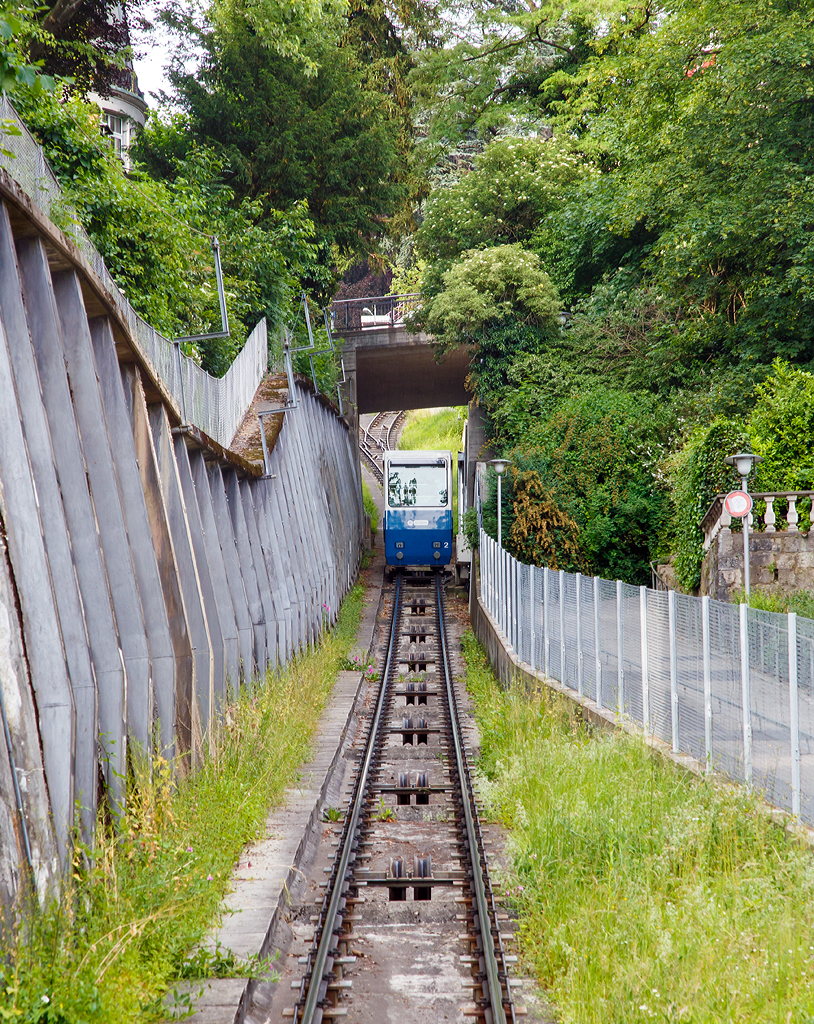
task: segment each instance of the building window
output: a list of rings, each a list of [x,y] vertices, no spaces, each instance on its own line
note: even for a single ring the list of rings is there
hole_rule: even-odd
[[[103,123],[106,128],[106,134],[108,134],[112,141],[114,149],[119,156],[122,157],[123,151],[127,151],[129,140],[129,133],[125,118],[115,114],[105,112]]]

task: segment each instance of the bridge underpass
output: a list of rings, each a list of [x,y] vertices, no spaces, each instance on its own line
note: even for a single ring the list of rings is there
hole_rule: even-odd
[[[419,304],[421,295],[411,294],[370,297],[336,301],[331,308],[332,329],[340,341],[346,379],[343,397],[346,402],[346,414],[353,428],[359,431],[358,415],[389,411],[468,406],[465,452],[467,468],[467,503],[473,500],[475,465],[476,459],[492,457],[484,448],[486,438],[482,411],[472,401],[465,384],[470,369],[471,353],[463,347],[448,352],[437,361],[432,336],[422,332],[413,333],[408,328],[409,315]]]

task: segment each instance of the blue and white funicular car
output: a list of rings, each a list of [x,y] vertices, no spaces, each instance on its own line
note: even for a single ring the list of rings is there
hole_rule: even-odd
[[[449,565],[453,554],[452,473],[452,459],[450,451],[387,451],[384,460],[384,489],[385,493],[384,536],[386,563],[388,567],[408,567],[415,570]]]

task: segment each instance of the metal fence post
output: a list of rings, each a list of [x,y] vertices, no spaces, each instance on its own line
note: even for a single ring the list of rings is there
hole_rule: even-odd
[[[490,544],[491,573],[492,579],[492,614],[497,622],[498,596],[498,576],[497,553],[496,546],[492,538],[489,538]]]
[[[566,686],[565,655],[564,616],[564,584],[565,574],[564,570],[559,570],[559,621],[560,643],[560,682]]]
[[[503,629],[504,635],[509,641],[510,633],[511,598],[510,575],[510,564],[508,552],[503,549],[504,577],[504,596],[503,600],[504,608],[504,622]]]
[[[485,538],[483,531],[479,529],[479,547],[481,574],[481,586],[482,594],[487,610],[491,611],[491,584],[490,561],[490,550]]]
[[[712,769],[712,707],[711,694],[710,599],[707,595],[702,600],[702,626],[703,670],[704,701],[705,747],[706,769],[709,774]]]
[[[493,617],[497,620],[498,597],[497,555],[496,547],[492,538],[488,538],[489,542],[491,586],[491,599],[492,605],[491,612]]]
[[[624,662],[623,645],[622,582],[617,579],[616,584],[617,641],[617,710],[619,714],[624,714]]]
[[[790,730],[792,813],[799,818],[800,808],[800,756],[799,733],[798,698],[798,661],[797,638],[797,613],[788,613],[788,642],[789,676]]]
[[[649,702],[648,644],[647,631],[647,586],[640,586],[639,590],[640,596],[640,637],[642,681],[642,721],[644,732],[648,731],[650,727]]]
[[[599,708],[603,708],[602,687],[601,639],[600,633],[599,597],[600,595],[600,580],[598,576],[595,576],[593,582],[594,614],[594,624],[595,652],[596,666],[595,670],[596,678],[596,703]]]
[[[497,545],[495,549],[495,617],[497,622],[501,629],[503,629],[503,611],[502,607],[503,589],[503,551],[500,545]]]
[[[174,341],[173,345],[175,349],[177,370],[179,383],[179,391],[178,395],[182,420],[182,425],[186,425],[188,421],[187,416],[185,394],[182,360],[182,355],[179,341]]]
[[[499,543],[498,548],[498,613],[496,616],[502,633],[504,624],[503,619],[503,614],[506,604],[503,598],[503,549]]]
[[[751,706],[749,658],[748,641],[748,605],[741,603],[739,607],[740,619],[741,684],[743,720],[743,749],[745,782],[748,790],[752,788],[752,749]]]
[[[546,565],[543,570],[543,645],[544,673],[546,677],[549,677],[549,648],[550,644],[549,635],[549,569]]]
[[[533,672],[536,672],[536,667],[537,661],[535,647],[536,638],[535,619],[535,593],[536,589],[535,584],[537,569],[534,565],[529,567],[530,578],[529,621],[530,664]]]
[[[510,603],[511,599],[510,584],[510,566],[508,553],[503,548],[503,633],[508,641],[510,634]]]
[[[521,612],[519,599],[520,587],[520,569],[518,560],[514,558],[511,559],[513,587],[512,588],[512,622],[513,630],[512,645],[519,657],[520,651],[520,616]]]
[[[679,713],[677,683],[677,647],[676,624],[675,591],[669,590],[667,594],[668,602],[668,629],[671,708],[671,726],[672,750],[675,754],[679,751],[678,728],[678,721]]]
[[[577,663],[576,667],[577,675],[577,692],[579,696],[583,696],[583,667],[582,644],[581,601],[581,588],[582,574],[577,572],[575,578],[576,608],[576,643]]]

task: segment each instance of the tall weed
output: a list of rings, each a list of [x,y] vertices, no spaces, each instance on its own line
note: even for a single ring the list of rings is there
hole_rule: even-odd
[[[479,645],[470,634],[464,639],[468,686],[473,696],[482,739],[482,793],[491,814],[509,828],[509,897],[518,910],[523,954],[554,1001],[562,1024],[635,1024],[647,1021],[717,1024],[724,1022],[814,1022],[814,863],[810,851],[799,846],[767,818],[745,792],[708,783],[657,759],[639,739],[620,733],[592,733],[567,701],[541,687],[533,692],[498,688]]]
[[[262,837],[269,808],[277,804],[308,754],[313,733],[338,672],[354,642],[364,593],[359,585],[345,599],[336,624],[317,647],[297,657],[279,676],[269,671],[263,685],[244,690],[224,709],[216,731],[213,756],[196,771],[184,777],[165,761],[133,759],[125,814],[116,822],[101,820],[94,849],[77,846],[72,870],[60,899],[43,908],[28,907],[13,943],[0,960],[0,1019],[29,1024],[127,1024],[164,1020],[163,996],[174,980],[199,975],[213,965],[195,949],[216,918],[234,864],[245,844]],[[212,973],[222,973],[230,958],[217,955]]]

